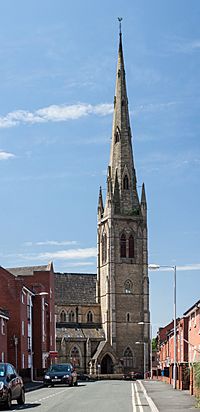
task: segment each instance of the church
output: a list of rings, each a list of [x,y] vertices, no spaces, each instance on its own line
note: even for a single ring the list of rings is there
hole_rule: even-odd
[[[119,43],[116,78],[110,159],[107,171],[107,189],[105,202],[100,187],[98,203],[97,252],[97,274],[65,273],[55,273],[55,292],[56,338],[58,357],[58,362],[72,362],[80,371],[95,374],[103,374],[124,373],[130,371],[142,373],[149,370],[150,334],[148,260],[147,207],[144,183],[142,186],[141,199],[139,199],[137,188],[137,181],[133,155],[131,127],[130,123],[122,41],[121,24],[120,22]]]

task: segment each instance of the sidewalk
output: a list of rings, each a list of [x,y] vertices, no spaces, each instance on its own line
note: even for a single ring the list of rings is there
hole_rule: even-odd
[[[200,410],[195,407],[196,403],[196,397],[189,395],[189,391],[185,391],[177,390],[173,389],[171,385],[160,381],[146,381],[148,380],[142,382],[149,395],[152,399],[160,412],[174,412],[178,411],[183,412],[189,411],[192,412],[196,412]]]
[[[43,387],[43,381],[29,381],[31,382],[27,382],[23,385],[25,386],[25,391],[26,393],[31,391],[39,389]]]

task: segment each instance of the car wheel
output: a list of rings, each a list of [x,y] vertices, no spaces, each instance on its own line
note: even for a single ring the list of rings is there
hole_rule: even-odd
[[[20,396],[17,400],[17,403],[20,405],[24,405],[25,401],[25,392],[23,388],[22,388]]]
[[[8,391],[7,398],[5,405],[7,409],[11,409],[12,402],[11,393],[9,392]]]

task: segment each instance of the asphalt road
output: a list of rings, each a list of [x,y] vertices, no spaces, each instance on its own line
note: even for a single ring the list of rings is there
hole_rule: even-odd
[[[26,410],[27,409],[31,412],[87,412],[158,412],[192,411],[197,411],[194,407],[194,398],[179,391],[174,391],[169,385],[158,382],[144,381],[129,382],[131,381],[115,381],[103,381],[80,383],[78,387],[73,387],[59,386],[39,389],[26,394],[26,403],[23,407],[18,405],[14,400],[12,406],[12,411]]]

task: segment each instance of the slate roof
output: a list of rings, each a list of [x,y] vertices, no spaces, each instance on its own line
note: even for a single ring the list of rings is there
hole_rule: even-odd
[[[52,267],[52,263],[50,261],[50,263],[46,265],[34,266],[21,267],[13,268],[6,268],[6,270],[10,272],[12,274],[17,277],[18,276],[33,276],[34,274],[34,272],[41,271],[50,271]]]
[[[55,303],[59,305],[64,304],[68,305],[69,304],[96,304],[96,283],[97,275],[95,274],[66,273],[55,273]]]
[[[84,339],[84,340],[88,338],[91,339],[96,339],[100,340],[105,339],[105,335],[103,329],[101,328],[94,329],[92,328],[84,329],[84,330],[80,328],[57,328],[56,331],[56,335],[58,339],[73,339]]]

